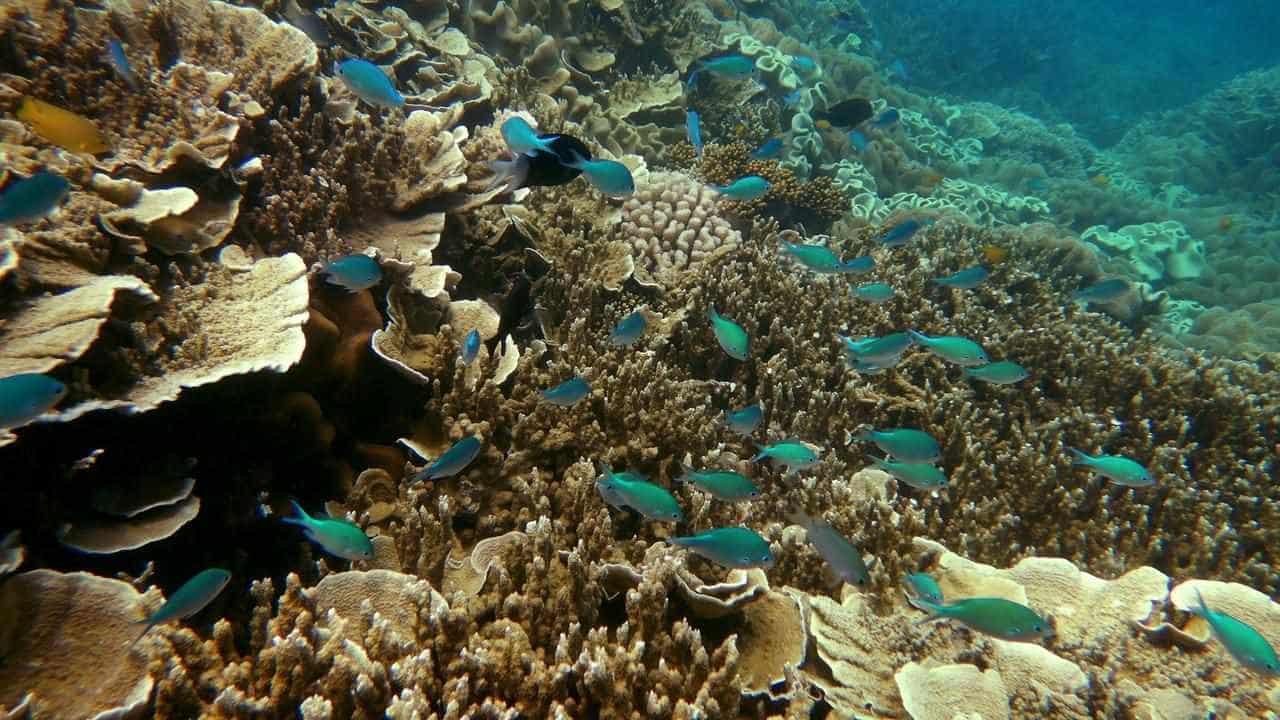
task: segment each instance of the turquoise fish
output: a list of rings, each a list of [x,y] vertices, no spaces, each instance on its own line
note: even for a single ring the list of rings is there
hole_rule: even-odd
[[[913,330],[907,331],[914,340],[935,355],[947,361],[966,367],[973,367],[989,364],[990,360],[981,346],[975,342],[966,338],[955,336],[944,336],[930,337]]]
[[[950,275],[933,279],[934,283],[952,288],[965,290],[975,288],[984,282],[990,275],[989,271],[981,266],[974,266],[956,272]]]
[[[857,287],[851,291],[854,296],[873,304],[881,304],[890,300],[894,297],[895,293],[894,289],[890,285],[883,283],[868,283]]]
[[[1131,285],[1127,280],[1120,278],[1112,278],[1076,291],[1072,296],[1073,300],[1088,303],[1106,303],[1117,299],[1123,296],[1131,290]]]
[[[923,221],[919,219],[911,218],[896,224],[875,238],[880,244],[886,247],[896,247],[904,245],[911,240],[916,233],[932,221]]]
[[[904,581],[909,590],[908,601],[917,607],[915,600],[919,599],[936,604],[941,604],[944,600],[943,592],[934,578],[924,573],[916,573],[907,576]]]
[[[856,258],[848,262],[842,262],[836,254],[828,248],[822,245],[796,244],[783,241],[783,250],[806,268],[819,274],[860,273],[865,272],[874,266],[874,260],[868,256]],[[865,269],[866,261],[870,261],[870,266]]]
[[[732,200],[744,202],[750,202],[766,194],[770,188],[770,184],[765,178],[755,175],[741,177],[732,183],[722,186],[711,186],[719,193]]]
[[[726,416],[721,424],[737,434],[748,436],[754,432],[761,422],[763,415],[763,410],[759,402],[734,411],[726,411]]]
[[[580,376],[576,376],[566,381],[541,392],[542,399],[552,404],[562,406],[570,406],[585,398],[590,392],[590,385]]]
[[[1249,669],[1265,676],[1280,676],[1280,662],[1274,649],[1262,635],[1250,625],[1227,614],[1209,610],[1199,589],[1195,587],[1197,606],[1188,610],[1203,618],[1234,659]]]
[[[742,527],[720,527],[692,536],[667,538],[667,543],[687,548],[693,552],[723,567],[744,569],[772,567],[774,560],[768,541],[750,529]]]
[[[682,463],[681,467],[684,474],[675,480],[693,484],[720,500],[732,502],[752,499],[759,496],[759,490],[749,479],[737,472],[718,470],[697,470]]]
[[[469,365],[477,358],[481,343],[481,337],[477,329],[471,329],[465,337],[461,351],[461,358],[464,365]]]
[[[837,335],[844,343],[847,359],[850,365],[863,364],[881,368],[891,367],[897,364],[905,351],[914,343],[910,336],[904,333],[894,333],[883,337],[871,337],[855,340],[842,335]]]
[[[686,128],[688,140],[695,150],[695,155],[696,159],[701,160],[703,151],[703,141],[701,132],[700,119],[699,113],[691,110],[686,112]]]
[[[723,351],[731,357],[740,361],[745,361],[749,354],[749,338],[745,330],[736,323],[719,315],[713,303],[709,308],[709,317],[715,337]]]
[[[405,100],[387,76],[377,65],[363,59],[356,58],[335,62],[334,71],[353,94],[371,105],[391,109],[404,107]]]
[[[40,171],[27,178],[12,182],[0,195],[0,226],[34,222],[41,219],[55,210],[69,194],[71,184],[63,177],[50,172]]]
[[[1001,598],[989,597],[968,598],[947,604],[931,602],[921,597],[917,597],[914,604],[932,615],[923,622],[941,619],[952,619],[980,632],[1005,640],[1016,641],[1032,641],[1048,635],[1051,630],[1050,624],[1033,610],[1021,604]]]
[[[854,274],[864,274],[875,268],[875,261],[873,257],[869,256],[859,256],[844,262],[840,268],[840,272]]]
[[[360,254],[353,254],[335,260],[326,265],[321,271],[329,283],[343,288],[350,292],[355,292],[371,288],[379,284],[382,279],[382,271],[377,261],[368,255]]]
[[[596,489],[606,502],[615,507],[628,507],[648,519],[665,522],[680,522],[683,517],[676,499],[669,491],[632,473],[613,473],[607,466],[603,466],[603,472],[596,482]]]
[[[848,138],[851,146],[857,153],[861,153],[865,151],[869,144],[869,140],[864,132],[855,128],[848,133]]]
[[[769,446],[756,445],[759,451],[751,462],[756,463],[765,460],[771,460],[785,466],[789,474],[802,469],[806,469],[815,465],[819,462],[818,454],[808,445],[796,439],[788,439]]]
[[[483,445],[480,439],[472,435],[464,438],[455,443],[450,447],[433,462],[422,470],[414,474],[412,481],[432,480],[456,475],[464,470],[478,455]]]
[[[854,586],[866,587],[870,580],[867,566],[859,550],[833,527],[823,520],[812,518],[803,513],[796,513],[789,518],[805,529],[808,542],[812,544],[840,580]]]
[[[195,575],[178,588],[157,611],[138,623],[145,626],[135,642],[146,634],[155,625],[188,618],[202,610],[220,594],[230,580],[231,572],[221,568],[210,568]]]
[[[113,38],[108,41],[108,60],[119,77],[133,92],[140,92],[142,88],[142,81],[134,71],[121,43],[117,39]]]
[[[1135,461],[1123,456],[1105,455],[1092,456],[1074,448],[1068,448],[1073,456],[1073,465],[1087,467],[1094,471],[1097,475],[1108,479],[1120,485],[1132,487],[1141,487],[1153,485],[1155,481],[1147,469]]]
[[[290,500],[297,516],[282,518],[283,522],[302,527],[308,539],[316,543],[327,553],[346,560],[367,560],[373,558],[373,547],[368,537],[361,528],[345,520],[333,518],[314,518],[306,513],[296,500]]]
[[[538,152],[543,152],[555,155],[552,143],[560,136],[556,135],[541,135],[523,118],[519,116],[512,116],[502,123],[500,132],[509,150],[516,155],[532,155]]]
[[[971,368],[965,368],[963,372],[968,377],[1000,385],[1014,384],[1030,376],[1027,371],[1017,363],[1005,360]]]
[[[68,388],[58,380],[39,373],[23,373],[0,378],[0,429],[19,427],[28,423],[50,410],[62,400],[68,392]]]
[[[580,171],[590,184],[598,190],[608,196],[617,198],[626,196],[635,192],[635,186],[633,177],[627,166],[619,162],[608,160],[585,160],[578,152],[571,152],[572,158],[565,166]]]
[[[687,81],[687,87],[692,88],[696,83],[698,76],[705,71],[730,77],[740,78],[752,75],[755,71],[754,61],[742,55],[735,54],[703,61],[690,75]]]
[[[610,345],[620,347],[628,347],[636,343],[642,336],[647,326],[647,321],[643,313],[637,310],[629,314],[619,321],[610,334],[608,341]]]
[[[936,440],[928,433],[920,430],[907,428],[898,428],[879,431],[873,429],[865,431],[855,436],[855,440],[873,442],[883,451],[897,460],[910,463],[927,463],[935,461],[941,457],[941,450]]]
[[[760,160],[768,160],[773,159],[779,156],[784,148],[785,144],[781,138],[774,137],[768,140],[750,154],[753,159]]]
[[[900,481],[912,487],[923,490],[931,490],[947,486],[947,479],[944,472],[932,464],[926,463],[912,463],[889,460],[868,455],[868,458],[874,462],[877,467]]]

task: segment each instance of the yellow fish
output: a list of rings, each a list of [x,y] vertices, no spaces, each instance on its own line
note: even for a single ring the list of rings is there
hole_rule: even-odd
[[[110,149],[97,127],[92,121],[82,116],[37,99],[24,97],[15,115],[44,139],[67,150],[82,153],[97,154],[105,152]]]
[[[824,119],[820,119],[815,122],[815,126],[819,129],[826,130],[831,129],[832,125],[830,122]]]

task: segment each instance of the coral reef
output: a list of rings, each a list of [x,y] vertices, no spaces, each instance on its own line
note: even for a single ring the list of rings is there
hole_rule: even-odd
[[[0,188],[42,168],[66,177],[73,188],[56,214],[0,228],[0,376],[44,372],[68,386],[66,399],[31,424],[0,430],[7,499],[0,513],[0,713],[41,717],[834,717],[1262,717],[1280,712],[1277,692],[1239,666],[1188,612],[1195,591],[1279,644],[1280,490],[1273,481],[1280,424],[1274,253],[1252,241],[1267,230],[1257,211],[1228,223],[1212,192],[1183,178],[1204,154],[1138,171],[1132,158],[1166,146],[1136,133],[1117,151],[1101,154],[1070,130],[988,104],[943,102],[894,85],[869,51],[876,28],[862,6],[654,0],[349,2],[311,8],[336,39],[323,49],[284,20],[280,3],[113,0],[100,6],[27,5],[0,11],[0,144]],[[629,167],[637,191],[617,200],[578,177],[556,186],[494,187],[488,162],[510,158],[501,127],[515,116]],[[979,384],[919,348],[877,375],[847,367],[841,340],[907,330],[968,337],[1030,371],[1017,387]],[[909,572],[931,572],[949,599],[990,595],[1025,603],[1049,619],[1054,635],[1037,643],[1006,642],[945,622],[925,625],[898,585]],[[859,433],[869,427],[919,427],[939,440],[946,488],[914,489],[869,466]],[[673,537],[739,524],[759,532],[777,560],[770,568],[725,569],[668,543]],[[606,503],[595,483],[602,464],[639,473],[674,494],[684,518],[657,523]],[[876,260],[865,279],[892,284],[894,299],[870,306],[849,292],[850,277],[813,275],[783,253],[782,240]],[[374,550],[347,564],[281,521],[290,501],[355,524]],[[871,567],[866,586],[831,585],[823,559],[796,521],[799,511],[828,521]],[[26,96],[57,105],[97,127],[107,148],[95,156],[54,144],[17,110]],[[227,567],[234,579],[209,606],[142,632],[138,624],[199,567]],[[407,97],[405,108],[376,108],[328,72],[335,60],[366,57]],[[1131,456],[1152,471],[1154,486],[1120,487],[1073,465],[1069,448]],[[678,480],[684,465],[747,473],[761,492],[748,503],[726,503]],[[900,119],[866,125],[865,148],[813,114],[857,94]],[[796,437],[821,451],[817,464],[794,475],[755,461],[755,444]],[[1104,313],[1071,300],[1071,292],[1116,273],[1144,282]],[[357,252],[376,260],[378,275],[355,292],[330,283],[324,263]],[[757,76],[686,82],[697,63],[734,51],[750,57]],[[726,358],[705,318],[713,305],[751,338],[746,360]],[[481,445],[464,469],[443,477],[417,472],[469,435]],[[142,84],[134,91],[101,55],[103,37],[120,37]],[[744,438],[722,426],[725,409],[761,403],[762,427]],[[875,236],[907,216],[934,221],[903,247],[884,247]],[[545,401],[542,391],[576,375],[590,384],[586,398],[566,407]],[[767,195],[742,203],[714,189],[750,174],[767,179]],[[1245,108],[1240,152],[1270,152],[1269,129]],[[934,279],[982,263],[991,276],[968,291],[939,286]],[[635,345],[608,343],[617,321],[638,310],[647,322]],[[688,109],[706,117],[702,158],[683,140]],[[774,136],[786,142],[779,159],[754,159],[752,150]],[[482,340],[474,359],[460,352],[470,330]],[[1272,177],[1258,164],[1231,182]]]

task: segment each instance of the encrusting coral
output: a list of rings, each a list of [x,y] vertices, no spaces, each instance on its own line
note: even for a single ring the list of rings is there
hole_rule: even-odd
[[[0,375],[43,372],[67,382],[69,397],[43,419],[0,438],[12,498],[0,520],[25,532],[5,538],[0,586],[0,710],[48,718],[133,712],[161,717],[941,717],[1176,717],[1172,710],[1244,718],[1280,712],[1280,696],[1239,666],[1188,612],[1195,590],[1275,643],[1280,492],[1272,480],[1280,423],[1280,391],[1266,366],[1167,349],[1146,326],[1155,295],[1135,291],[1123,324],[1070,296],[1132,259],[1097,255],[1085,242],[1165,236],[1153,273],[1212,291],[1216,271],[1193,220],[1124,216],[1081,238],[1044,221],[1095,217],[1064,200],[1093,197],[1064,181],[1031,193],[1030,180],[1100,167],[1078,139],[990,105],[950,105],[887,85],[870,57],[807,46],[787,36],[789,19],[739,16],[728,3],[485,1],[404,6],[340,1],[318,15],[340,42],[323,49],[266,10],[217,2],[114,0],[98,10],[45,5],[1,14],[0,108],[34,95],[93,120],[111,148],[95,158],[58,148],[23,122],[0,120],[5,184],[43,168],[67,177],[73,188],[59,214],[0,230]],[[487,162],[510,157],[500,127],[517,116],[543,133],[579,136],[595,157],[626,163],[637,191],[616,201],[580,178],[555,186],[493,187]],[[881,373],[857,373],[836,336],[879,336],[907,329],[977,339],[994,360],[1016,360],[1031,374],[1013,387],[980,383],[918,348]],[[950,600],[986,596],[1026,603],[1055,631],[1039,643],[1007,642],[946,622],[924,625],[899,588],[910,572],[930,572]],[[947,487],[920,491],[870,466],[859,433],[869,427],[918,427],[938,439]],[[234,579],[210,608],[136,636],[159,597],[142,586],[177,587],[196,564],[227,566]],[[772,567],[727,570],[667,542],[674,537],[742,524],[770,543]],[[603,465],[642,474],[677,498],[680,523],[653,522],[609,505],[595,483]],[[372,549],[347,567],[280,520],[290,496],[364,532]],[[865,280],[892,284],[896,297],[873,306],[850,293],[850,276],[812,274],[783,251],[783,239],[876,260]],[[901,126],[869,129],[871,150],[854,152],[845,131],[819,126],[811,113],[859,92],[901,109]],[[869,568],[865,586],[834,585],[796,513],[820,517],[853,543]],[[409,96],[405,109],[375,109],[326,72],[333,61],[364,54]],[[1146,488],[1111,484],[1072,464],[1069,448],[1135,457],[1157,480]],[[760,491],[751,501],[727,503],[682,482],[683,466],[743,472]],[[708,77],[691,91],[687,73],[727,45],[751,56],[761,80]],[[756,447],[787,438],[812,444],[820,461],[795,475],[755,461]],[[122,35],[144,87],[131,93],[81,29]],[[360,291],[332,285],[324,263],[354,253],[372,258],[378,277]],[[1187,322],[1206,344],[1255,342],[1218,309]],[[727,358],[705,319],[712,305],[751,338],[745,361]],[[418,472],[468,436],[480,447],[457,473]],[[723,427],[724,411],[760,402],[762,426],[746,439]],[[714,190],[748,174],[767,179],[767,195],[739,203]],[[904,247],[884,247],[875,236],[907,218],[932,220]],[[546,401],[541,392],[574,376],[588,382],[586,397],[567,407]],[[708,114],[702,160],[681,139],[688,108]],[[942,287],[934,279],[982,263],[991,276],[970,291]],[[634,345],[610,344],[610,331],[635,311],[646,323]],[[752,149],[777,133],[789,145],[777,161],[752,158]],[[174,473],[138,472],[159,457],[177,461]],[[461,350],[471,329],[482,341],[473,359]],[[1252,322],[1267,323],[1276,313],[1247,304]],[[797,90],[792,111],[769,94]]]

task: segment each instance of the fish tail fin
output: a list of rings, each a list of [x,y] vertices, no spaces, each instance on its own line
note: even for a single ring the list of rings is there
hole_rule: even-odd
[[[1088,454],[1070,446],[1068,449],[1073,456],[1072,465],[1090,465],[1094,458]]]
[[[879,457],[872,454],[866,454],[866,458],[872,462],[878,467],[882,467],[885,462],[885,458]]]
[[[486,191],[503,186],[502,192],[507,193],[512,192],[520,187],[528,176],[529,162],[526,156],[521,155],[512,160],[495,160],[488,163],[489,168],[494,172],[494,176],[487,187]]]
[[[694,70],[690,75],[686,82],[686,89],[692,89],[696,84],[697,79],[702,70],[701,68]]]
[[[694,471],[692,467],[684,462],[679,463],[682,473],[680,476],[673,478],[673,481],[683,483],[687,483],[692,482],[691,478]]]
[[[289,501],[297,516],[282,517],[281,521],[285,523],[307,528],[312,518],[301,506],[296,499],[291,498]]]
[[[581,169],[581,167],[587,160],[575,149],[570,148],[568,149],[570,156],[570,162],[566,163],[562,163],[567,167],[577,169]]]
[[[1203,617],[1207,617],[1209,610],[1201,592],[1198,587],[1193,587],[1197,601],[1197,606],[1194,610]]]
[[[916,596],[911,604],[916,607],[928,613],[928,617],[916,621],[914,624],[922,624],[937,620],[946,617],[946,610],[945,606],[931,601],[920,596]]]
[[[929,337],[913,329],[907,329],[906,332],[913,341],[922,345],[927,345],[930,339]]]
[[[665,542],[670,545],[689,548],[696,546],[698,542],[696,537],[672,537],[666,539]]]
[[[752,463],[760,462],[761,460],[768,459],[768,450],[763,446],[758,443],[752,443],[758,449],[758,454],[752,459]]]

